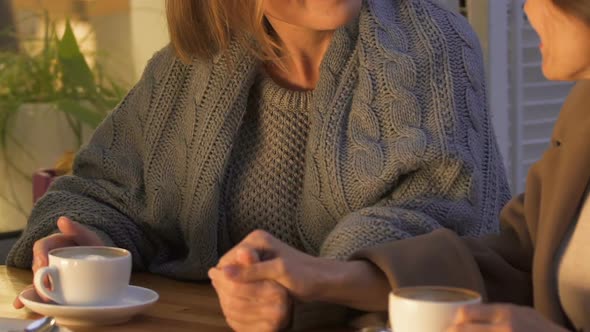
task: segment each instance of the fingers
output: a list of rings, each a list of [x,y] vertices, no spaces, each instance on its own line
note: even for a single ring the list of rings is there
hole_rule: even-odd
[[[532,308],[505,304],[499,304],[495,305],[481,305],[465,307],[460,311],[456,321],[460,322],[446,331],[448,332],[506,332],[529,331],[566,331],[546,319]]]
[[[104,244],[97,234],[96,234],[84,226],[66,217],[60,217],[57,222],[58,229],[61,233],[51,235],[43,238],[35,242],[33,246],[33,256],[32,269],[35,274],[39,269],[48,265],[48,255],[49,251],[59,248],[78,245],[91,246],[100,246]],[[19,310],[23,305],[17,296],[12,305]],[[49,280],[45,280],[45,284],[49,285]],[[44,298],[40,295],[45,302],[49,300]]]
[[[20,300],[18,295],[17,295],[14,300],[13,303],[13,307],[16,309],[21,309],[25,306],[24,305]],[[24,288],[22,292],[26,291],[27,290],[32,289],[35,287],[32,285],[30,285],[25,288]]]
[[[212,280],[212,283],[214,287],[219,294],[228,295],[245,299],[247,299],[251,302],[274,301],[278,299],[281,296],[285,295],[286,293],[279,285],[274,282],[265,280],[251,283],[242,283],[233,281],[225,276],[223,272],[218,269],[211,269],[208,274]]]
[[[13,307],[16,309],[21,309],[25,306],[24,305],[20,300],[18,296],[14,299],[13,303]]]
[[[512,331],[509,326],[505,325],[501,325],[493,324],[495,325],[485,324],[464,324],[460,325],[456,325],[446,330],[446,332],[508,332]]]
[[[253,306],[243,302],[239,300],[220,300],[221,306],[226,320],[234,322],[236,325],[240,325],[246,327],[257,325],[261,326],[262,330],[271,331],[279,331],[288,321],[289,307],[285,301],[278,303],[269,304],[264,306]],[[249,330],[252,331],[261,331],[259,330]]]
[[[251,324],[259,322],[264,317],[268,317],[269,307],[275,305],[275,303],[253,304],[247,300],[240,298],[229,296],[220,296],[219,299],[222,309],[226,318],[234,320],[246,324]]]
[[[75,242],[70,238],[61,234],[54,234],[36,241],[33,247],[33,260],[32,269],[34,273],[40,268],[48,265],[48,252],[53,249],[75,245]]]
[[[456,316],[455,324],[459,325],[469,323],[497,323],[503,321],[507,317],[509,309],[506,305],[470,305],[464,307],[460,309]]]
[[[265,259],[274,257],[273,253],[276,245],[276,241],[273,236],[264,231],[258,230],[252,232],[243,240],[237,245],[225,254],[220,260],[217,267],[221,268],[230,265],[238,264],[238,259],[243,260],[239,265],[249,265],[241,263],[253,263],[265,260]],[[261,257],[266,253],[268,257]]]
[[[57,222],[57,226],[61,233],[51,235],[36,241],[33,247],[33,258],[32,269],[34,273],[40,268],[48,265],[48,252],[54,249],[63,247],[79,245],[90,246],[99,246],[104,245],[98,236],[98,235],[82,225],[73,221],[66,217],[60,217]]]
[[[247,244],[240,243],[225,254],[220,260],[217,267],[220,268],[232,265],[250,265],[256,263],[260,261],[258,252],[255,248]]]
[[[285,265],[282,259],[276,258],[271,260],[258,263],[248,266],[228,266],[223,269],[226,275],[226,277],[235,281],[244,283],[265,280],[279,280],[285,273]]]
[[[248,284],[244,284],[234,283],[228,280],[224,281],[225,278],[220,273],[221,279],[213,277],[213,284],[218,294],[222,310],[227,321],[234,330],[239,331],[279,331],[288,321],[288,316],[290,312],[290,301],[286,290],[273,282],[267,281]]]
[[[247,244],[255,249],[260,252],[272,252],[276,250],[277,245],[281,242],[278,240],[269,233],[265,231],[261,230],[255,230],[248,235],[242,242],[241,244]]]
[[[237,274],[242,270],[249,269],[261,265],[260,273],[265,272],[270,268],[274,268],[278,259],[267,262],[261,261],[257,251],[252,246],[242,243],[233,249],[220,260],[218,267],[210,269],[208,274],[218,295],[222,310],[230,327],[236,331],[277,331],[284,327],[288,321],[291,303],[286,289],[274,281],[262,279],[249,282],[240,282],[232,279],[227,276]],[[256,267],[255,271],[259,271]]]
[[[72,239],[76,244],[86,246],[100,246],[104,245],[104,244],[97,234],[90,230],[84,226],[66,217],[62,217],[57,220],[57,225],[61,233],[72,238]]]
[[[51,302],[51,300],[41,295],[40,293],[36,292],[35,286],[33,285],[29,285],[22,290],[21,293],[31,289],[34,289],[35,291],[41,299],[43,301],[47,303]],[[13,302],[13,307],[16,309],[22,309],[24,306],[19,297],[20,294],[15,297],[15,298]],[[47,278],[44,282],[49,289],[49,280]]]
[[[277,328],[273,328],[268,324],[264,322],[260,322],[260,321],[255,324],[244,323],[234,320],[226,318],[226,321],[233,331],[240,332],[274,332],[278,330]]]
[[[236,260],[238,264],[245,266],[249,266],[253,264],[257,263],[260,261],[258,253],[254,249],[245,247],[241,247],[237,249],[236,256]]]

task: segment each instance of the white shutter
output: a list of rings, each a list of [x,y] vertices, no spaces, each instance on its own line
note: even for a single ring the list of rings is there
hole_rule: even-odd
[[[531,165],[537,160],[548,146],[554,124],[562,104],[573,84],[566,82],[552,82],[545,79],[542,73],[538,36],[528,23],[522,8],[524,0],[460,0],[465,12],[480,38],[485,57],[488,86],[489,106],[496,135],[505,163],[513,192],[518,193],[524,191],[526,176]]]

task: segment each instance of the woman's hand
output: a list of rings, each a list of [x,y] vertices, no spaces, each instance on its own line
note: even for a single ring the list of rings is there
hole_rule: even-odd
[[[304,302],[325,302],[349,306],[360,310],[373,311],[387,310],[387,295],[390,290],[390,285],[382,272],[370,263],[365,261],[355,261],[345,262],[308,255],[291,247],[263,231],[254,231],[221,259],[218,268],[222,269],[228,279],[242,283],[248,283],[260,281],[273,281],[285,288],[295,298]],[[241,255],[255,255],[261,262],[245,265],[231,264]]]
[[[272,280],[286,288],[294,297],[304,301],[311,301],[316,300],[316,286],[326,273],[330,271],[331,261],[314,257],[299,251],[282,242],[266,232],[258,230],[251,233],[240,243],[221,258],[218,267],[222,269],[228,279],[240,282],[251,282],[267,280]],[[236,257],[248,252],[259,257],[260,262],[248,265],[238,265],[230,263],[236,261]]]
[[[567,332],[567,330],[560,327],[546,319],[539,313],[532,308],[512,305],[474,305],[462,308],[458,313],[453,326],[446,331],[449,332],[527,332],[531,331],[540,332]]]
[[[61,217],[57,222],[57,225],[60,232],[46,237],[36,241],[33,247],[33,256],[32,269],[34,274],[39,269],[48,265],[48,252],[57,248],[72,246],[100,246],[104,245],[103,241],[93,232],[84,226],[65,217]],[[18,298],[13,301],[13,306],[18,309],[22,308],[24,306]]]
[[[272,280],[257,281],[245,283],[232,280],[227,277],[223,271],[222,263],[228,266],[240,266],[245,267],[259,263],[257,252],[240,248],[233,253],[231,262],[227,257],[217,268],[209,269],[209,276],[216,291],[226,320],[232,329],[239,332],[255,331],[265,332],[277,331],[286,327],[290,320],[292,301],[286,289]]]

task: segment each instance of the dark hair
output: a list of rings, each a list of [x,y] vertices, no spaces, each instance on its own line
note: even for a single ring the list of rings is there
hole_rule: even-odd
[[[590,0],[552,0],[555,5],[566,12],[584,21],[586,24],[590,25]]]

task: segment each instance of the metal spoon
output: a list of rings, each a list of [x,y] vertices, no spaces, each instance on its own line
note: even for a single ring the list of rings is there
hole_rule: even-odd
[[[27,326],[24,331],[27,332],[51,332],[56,325],[56,321],[54,317],[48,316],[34,321]]]
[[[384,327],[366,327],[358,331],[361,332],[392,332],[392,330],[388,328]]]

